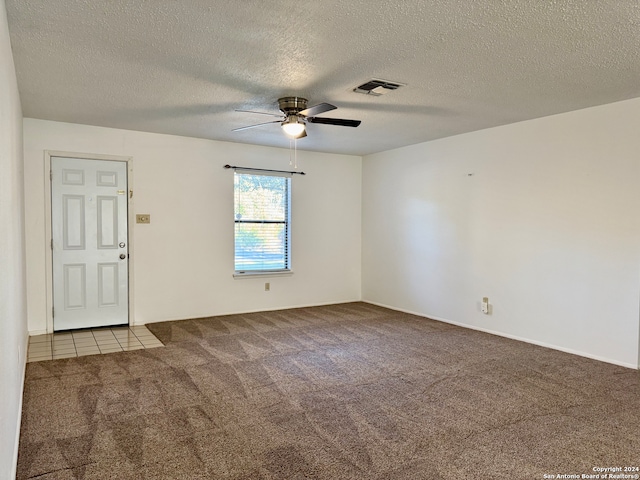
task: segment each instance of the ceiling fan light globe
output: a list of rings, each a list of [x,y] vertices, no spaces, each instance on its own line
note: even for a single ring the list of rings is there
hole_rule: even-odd
[[[282,123],[282,127],[285,133],[289,136],[295,138],[299,137],[305,130],[305,126],[303,122],[299,122],[297,118],[289,118]]]

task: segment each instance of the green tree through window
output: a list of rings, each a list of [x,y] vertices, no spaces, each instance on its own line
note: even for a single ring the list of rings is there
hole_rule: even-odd
[[[286,271],[290,269],[290,177],[277,176],[239,172],[235,171],[234,178],[235,207],[234,211],[235,233],[235,271],[239,273],[278,271]]]

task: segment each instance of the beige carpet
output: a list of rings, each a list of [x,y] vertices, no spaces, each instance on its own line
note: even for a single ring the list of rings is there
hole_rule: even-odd
[[[360,302],[339,305],[220,317],[148,325],[167,347],[27,364],[27,369],[17,478],[60,479],[412,479],[542,479],[546,475],[594,473],[593,467],[640,466],[640,372],[452,326]]]

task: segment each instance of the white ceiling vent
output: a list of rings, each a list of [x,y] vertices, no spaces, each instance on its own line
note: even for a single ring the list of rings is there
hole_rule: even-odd
[[[363,84],[358,86],[353,89],[354,92],[359,93],[377,96],[383,95],[399,88],[406,85],[399,83],[376,79],[373,79]]]

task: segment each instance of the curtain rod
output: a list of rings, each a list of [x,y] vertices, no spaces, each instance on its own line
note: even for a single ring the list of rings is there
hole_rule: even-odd
[[[232,166],[227,164],[223,167],[226,169],[237,169],[254,171],[258,171],[278,173],[297,174],[302,175],[306,175],[305,172],[291,171],[274,170],[249,167]]]

